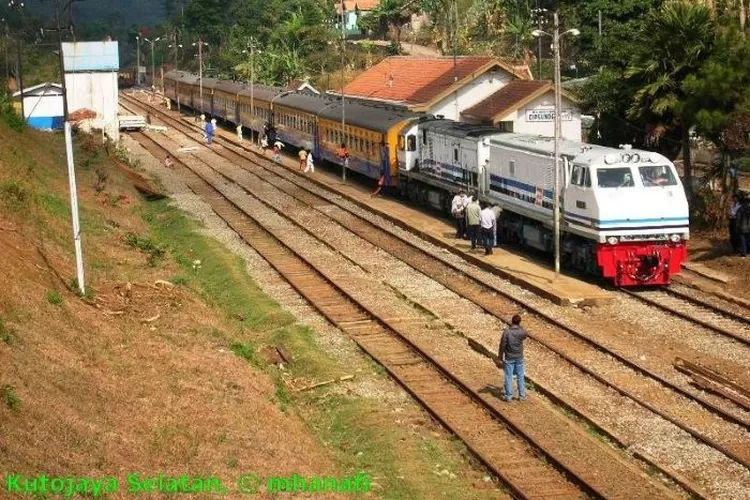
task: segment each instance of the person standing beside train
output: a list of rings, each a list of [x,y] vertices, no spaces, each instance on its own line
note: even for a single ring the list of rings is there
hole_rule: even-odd
[[[739,241],[737,227],[737,214],[741,205],[740,201],[742,197],[736,192],[732,197],[732,204],[730,205],[728,226],[730,239],[730,244],[732,249],[732,253],[737,253],[739,249]]]
[[[217,122],[213,118],[210,122],[206,122],[204,131],[206,140],[207,141],[207,145],[211,145],[212,143],[215,131],[215,123]]]
[[[472,195],[470,198],[471,200],[466,209],[466,221],[468,228],[468,232],[471,243],[471,248],[472,250],[476,249],[480,236],[480,216],[481,208],[476,196]]]
[[[513,375],[515,374],[517,380],[518,392],[518,400],[523,401],[526,397],[524,368],[524,341],[527,336],[527,332],[520,326],[521,320],[520,315],[516,314],[511,318],[511,326],[502,333],[499,349],[497,364],[504,372],[504,400],[510,402],[513,398]]]
[[[736,228],[739,246],[740,255],[744,258],[747,254],[748,249],[748,245],[750,242],[750,198],[747,196],[743,196],[736,216]]]
[[[502,212],[502,208],[498,205],[493,205],[492,210],[495,216],[495,228],[493,242],[493,247],[498,246],[499,236],[499,232],[500,228],[499,227],[500,217]]]
[[[464,190],[459,190],[452,200],[451,209],[451,214],[455,220],[456,228],[456,239],[460,239],[466,237],[466,217],[465,212],[468,201]]]
[[[482,203],[480,214],[481,238],[485,251],[485,255],[492,255],[496,231],[496,220],[495,213],[488,203]]]

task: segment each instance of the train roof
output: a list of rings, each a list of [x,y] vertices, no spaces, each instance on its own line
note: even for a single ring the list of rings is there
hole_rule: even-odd
[[[625,152],[630,154],[637,153],[643,157],[659,153],[632,148],[627,150],[623,148],[615,148],[599,145],[560,139],[560,154],[573,159],[576,163],[589,164],[596,160],[600,160],[604,156],[608,154],[615,154],[619,155]],[[492,144],[521,149],[545,155],[554,156],[554,138],[550,137],[511,133],[499,133],[491,138]],[[659,156],[663,161],[668,162],[663,156]]]
[[[385,132],[394,125],[406,120],[421,116],[402,107],[397,107],[367,103],[357,100],[346,99],[343,111],[346,123],[376,131]],[[273,102],[280,105],[308,112],[317,116],[331,120],[340,121],[342,116],[342,106],[341,99],[323,95],[318,95],[301,92],[293,92],[278,98]]]
[[[254,84],[251,93],[251,87],[249,83],[242,81],[237,81],[225,80],[203,77],[203,89],[212,89],[219,90],[233,94],[243,95],[248,97],[252,95],[259,100],[263,100],[267,101],[286,90],[284,88],[268,86],[260,84]],[[189,72],[171,70],[164,77],[190,85],[199,85],[199,79],[197,75]]]
[[[492,126],[463,123],[439,118],[435,118],[420,123],[420,128],[430,130],[437,131],[445,135],[462,138],[481,138],[487,136],[492,136],[499,133],[498,129]]]

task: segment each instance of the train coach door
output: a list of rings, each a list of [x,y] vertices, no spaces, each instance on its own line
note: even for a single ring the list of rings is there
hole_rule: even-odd
[[[591,220],[596,211],[595,200],[591,182],[591,172],[589,167],[580,165],[574,165],[571,172],[570,181],[565,190],[563,199],[564,215],[564,219],[568,219],[569,223],[576,223],[586,225],[590,225]]]

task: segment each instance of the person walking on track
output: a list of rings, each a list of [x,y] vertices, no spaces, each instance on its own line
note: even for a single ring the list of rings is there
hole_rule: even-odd
[[[281,154],[281,149],[285,146],[279,141],[275,141],[273,146],[274,158],[274,162],[276,163],[280,163],[281,159],[280,152]]]
[[[521,320],[520,315],[515,314],[512,318],[510,327],[503,332],[501,337],[498,355],[498,366],[504,368],[504,397],[505,401],[511,401],[513,398],[513,375],[515,374],[517,380],[518,394],[518,399],[522,401],[526,398],[524,371],[524,350],[523,345],[524,341],[527,336],[527,332],[520,326]]]
[[[301,149],[300,149],[298,154],[299,158],[299,168],[300,170],[304,170],[306,166],[307,162],[307,155],[308,157],[307,151],[303,148]]]
[[[210,122],[206,122],[205,129],[205,135],[207,142],[208,145],[211,145],[214,137],[216,120],[212,119]]]
[[[243,133],[242,124],[238,124],[236,128],[238,142],[242,143],[243,139]]]
[[[314,160],[312,152],[312,150],[310,150],[307,155],[306,164],[306,166],[303,173],[307,173],[309,171],[314,174]]]

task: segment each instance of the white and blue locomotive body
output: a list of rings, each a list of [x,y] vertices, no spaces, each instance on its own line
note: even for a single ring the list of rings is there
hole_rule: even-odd
[[[660,154],[627,148],[617,149],[570,141],[560,141],[560,213],[563,238],[562,258],[570,265],[614,279],[616,285],[667,284],[671,275],[678,273],[686,257],[686,241],[689,237],[688,205],[683,188],[672,163]],[[463,188],[477,194],[480,200],[501,206],[504,211],[499,227],[504,239],[547,251],[553,248],[554,142],[552,138],[500,132],[494,129],[442,120],[428,120],[406,127],[399,183],[402,192],[411,199],[443,209],[447,208],[454,193]],[[407,139],[410,134],[416,137],[416,141]]]

